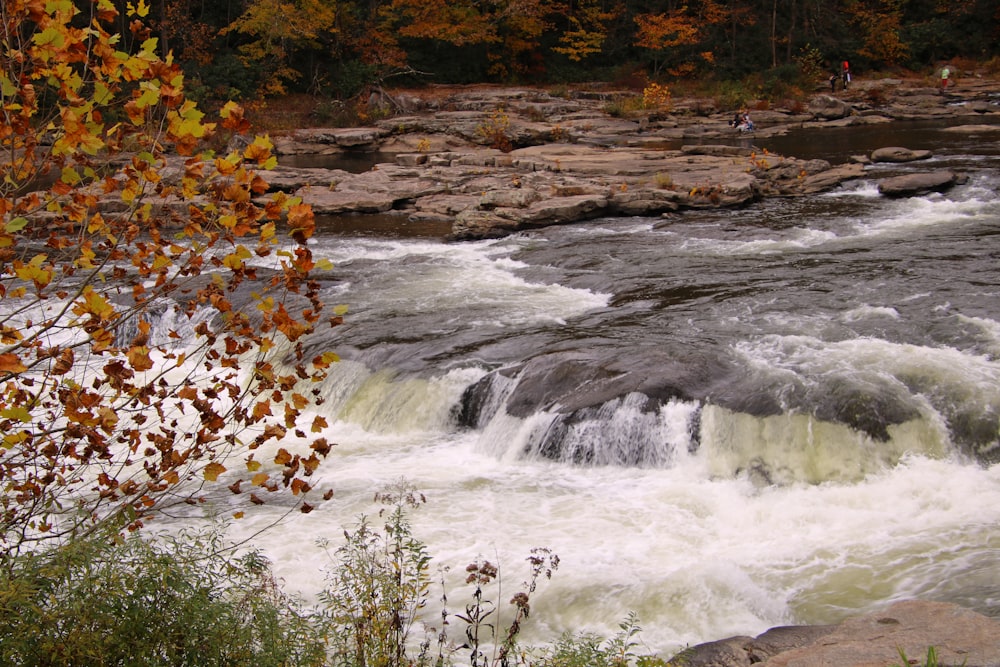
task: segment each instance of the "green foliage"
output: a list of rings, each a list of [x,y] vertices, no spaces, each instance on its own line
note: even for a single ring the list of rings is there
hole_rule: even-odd
[[[748,107],[749,102],[757,97],[759,91],[753,87],[746,81],[723,81],[718,83],[715,91],[713,95],[719,108],[726,109],[736,109]]]
[[[619,625],[619,632],[613,637],[605,641],[593,633],[566,634],[540,655],[541,665],[545,667],[628,667],[632,665],[639,667],[655,667],[668,664],[655,655],[641,654],[637,652],[640,645],[637,637],[641,631],[635,612],[631,612]]]
[[[367,517],[362,517],[353,532],[345,531],[346,543],[333,553],[334,563],[328,575],[329,587],[320,595],[327,612],[327,629],[334,645],[334,664],[346,667],[366,665],[373,667],[407,665],[407,644],[419,612],[427,603],[430,580],[428,569],[430,559],[424,544],[413,537],[407,511],[424,503],[424,498],[403,482],[375,497],[389,507],[388,513],[380,512],[385,521],[381,530],[374,528]]]
[[[42,552],[4,559],[0,575],[0,663],[6,665],[102,665],[179,667],[313,665],[323,664],[325,648],[314,625],[278,587],[265,558],[253,551],[239,558],[230,557],[232,546],[223,542],[219,530],[149,540],[134,536],[121,540],[113,530]]]
[[[800,49],[798,54],[794,60],[798,70],[796,73],[801,82],[806,83],[820,81],[824,79],[825,71],[823,65],[824,60],[821,51],[808,43]]]
[[[935,646],[929,646],[926,657],[922,664],[917,660],[910,660],[902,647],[896,647],[902,662],[900,667],[908,667],[912,665],[919,664],[923,667],[942,667],[944,663],[939,660]],[[962,667],[966,666],[967,660],[963,660],[961,664]]]
[[[559,558],[547,549],[534,549],[527,559],[529,574],[513,594],[505,593],[500,568],[482,557],[465,567],[468,602],[451,612],[447,594],[442,593],[440,609],[430,610],[432,579],[427,546],[413,535],[409,514],[426,500],[402,480],[375,497],[383,506],[376,521],[363,516],[334,551],[320,610],[305,608],[282,592],[265,558],[255,550],[236,557],[234,545],[223,538],[222,527],[172,536],[133,535],[123,539],[113,527],[36,553],[9,554],[0,561],[0,665],[113,665],[127,667],[241,666],[440,667],[461,664],[482,667],[666,667],[662,658],[641,652],[637,615],[629,613],[615,636],[605,641],[593,634],[566,635],[547,648],[534,648],[520,644],[521,629],[531,614],[532,594],[559,567]],[[454,639],[448,630],[457,625]]]
[[[425,544],[413,536],[408,514],[426,500],[403,480],[375,497],[387,507],[378,516],[385,521],[379,529],[366,517],[361,517],[353,531],[344,531],[345,543],[332,553],[332,564],[328,572],[328,587],[322,594],[324,629],[329,640],[332,659],[336,667],[402,667],[464,663],[477,667],[505,667],[528,664],[528,652],[520,650],[518,639],[523,624],[530,614],[530,600],[540,581],[550,578],[560,562],[548,549],[534,549],[528,559],[531,574],[509,601],[509,613],[500,603],[502,592],[500,568],[481,558],[467,566],[465,583],[471,587],[470,601],[456,614],[448,609],[448,594],[442,593],[440,611],[429,611],[431,580],[429,567],[431,560]],[[463,624],[462,637],[456,643],[448,636],[448,627],[456,620]]]

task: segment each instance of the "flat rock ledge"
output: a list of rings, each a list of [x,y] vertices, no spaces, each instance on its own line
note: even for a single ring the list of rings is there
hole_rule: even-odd
[[[905,667],[902,655],[912,664],[927,664],[928,652],[933,649],[939,667],[997,667],[1000,663],[1000,621],[950,603],[910,600],[895,603],[880,611],[849,619],[837,625],[821,626],[788,626],[774,628],[757,637],[738,636],[695,646],[673,657],[668,664],[686,667],[852,667]]]
[[[372,105],[383,105],[391,117],[364,128],[304,128],[274,138],[278,156],[378,153],[387,160],[361,175],[338,170],[279,168],[262,176],[276,189],[298,195],[320,215],[389,214],[410,222],[440,224],[454,240],[489,238],[538,227],[586,221],[595,217],[666,216],[687,210],[746,206],[769,196],[795,196],[827,190],[863,175],[864,162],[914,162],[931,157],[928,152],[888,146],[854,163],[834,166],[822,160],[803,160],[771,154],[753,146],[754,139],[782,134],[793,128],[814,130],[916,119],[967,118],[978,133],[994,132],[1000,115],[993,82],[967,78],[946,96],[923,84],[888,79],[853,82],[852,89],[833,96],[819,91],[803,106],[754,111],[756,133],[738,137],[728,123],[733,109],[720,109],[712,99],[678,98],[668,110],[650,110],[624,115],[615,112],[616,103],[635,94],[596,87],[557,94],[533,88],[475,86],[390,93],[372,99]],[[908,192],[889,182],[883,194],[895,196],[945,189],[950,184],[912,185]],[[505,151],[493,148],[502,136]]]
[[[506,152],[488,148],[395,154],[395,162],[378,164],[366,172],[356,174],[334,169],[279,168],[262,174],[272,188],[300,196],[318,215],[393,213],[413,222],[451,223],[449,238],[456,240],[492,238],[527,229],[611,216],[657,216],[693,209],[745,206],[768,196],[794,196],[821,191],[863,174],[863,164],[831,165],[825,161],[788,158],[758,150],[724,145],[697,145],[668,150],[555,143],[521,148]]]

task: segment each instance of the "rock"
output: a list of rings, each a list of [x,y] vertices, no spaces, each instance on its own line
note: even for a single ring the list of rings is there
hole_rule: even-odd
[[[876,150],[871,153],[870,158],[872,162],[880,162],[903,163],[931,158],[932,154],[930,150],[913,150],[901,147],[885,147]]]
[[[278,154],[325,154],[340,152],[346,149],[375,151],[384,137],[388,136],[388,132],[376,127],[360,127],[356,128],[309,128],[296,130],[287,136],[276,137],[274,140],[275,150]]]
[[[901,653],[921,664],[929,649],[934,648],[938,665],[963,665],[970,667],[1000,664],[1000,621],[948,603],[921,601],[906,601],[894,604],[882,612],[867,615],[845,621],[834,630],[809,645],[783,652],[765,662],[762,667],[805,667],[822,664],[844,667],[887,667],[901,664]]]
[[[808,108],[814,117],[827,120],[844,118],[852,114],[853,108],[848,102],[838,99],[828,95],[820,95],[813,98]]]
[[[825,191],[847,180],[861,178],[864,174],[864,163],[847,163],[817,173],[806,175],[802,181],[800,189],[802,193],[815,193]]]
[[[968,135],[995,133],[1000,133],[1000,125],[989,125],[978,124],[974,125],[961,125],[944,128],[943,131],[957,134]]]
[[[762,667],[812,667],[819,666],[856,667],[888,667],[904,664],[901,654],[921,665],[931,648],[935,651],[938,665],[980,667],[1000,665],[1000,621],[950,603],[913,600],[894,603],[884,610],[846,620],[835,626],[794,626],[775,628],[755,638],[739,636],[695,646],[675,656],[669,663],[691,667],[748,667],[752,664]]]
[[[878,182],[879,193],[889,197],[901,197],[925,194],[931,192],[943,192],[962,180],[956,173],[949,170],[940,170],[932,172],[909,174],[883,179]]]

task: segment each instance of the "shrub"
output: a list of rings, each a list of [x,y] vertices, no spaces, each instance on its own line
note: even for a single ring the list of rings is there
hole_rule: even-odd
[[[367,517],[362,516],[353,532],[345,531],[346,542],[333,554],[334,566],[328,573],[329,586],[320,596],[326,608],[326,628],[332,639],[335,664],[347,667],[357,665],[389,666],[405,665],[409,638],[419,612],[427,603],[430,578],[428,569],[430,558],[423,543],[413,538],[407,511],[424,503],[424,498],[407,485],[401,484],[375,497],[391,507],[382,530],[373,527]]]
[[[641,630],[636,613],[632,612],[619,625],[620,630],[616,635],[606,641],[591,633],[570,634],[564,635],[548,649],[542,652],[540,659],[542,667],[628,667],[633,664],[639,667],[655,667],[664,666],[668,663],[654,655],[637,653],[639,645],[638,636]]]
[[[528,559],[531,574],[520,590],[510,598],[511,614],[504,619],[498,599],[501,593],[500,568],[482,558],[466,567],[466,583],[472,587],[471,600],[455,614],[448,609],[448,594],[442,593],[442,607],[438,613],[428,612],[431,585],[430,560],[425,544],[413,536],[407,513],[425,503],[423,496],[402,480],[375,497],[387,506],[378,516],[386,521],[379,529],[364,515],[353,531],[345,531],[345,543],[332,553],[332,565],[328,573],[328,588],[320,595],[324,606],[324,628],[331,643],[331,654],[337,667],[409,667],[463,663],[476,667],[505,667],[527,663],[527,654],[518,650],[520,627],[530,614],[530,599],[541,579],[549,579],[559,563],[558,557],[545,549],[534,549]],[[449,618],[464,623],[464,634],[457,643],[448,636]],[[441,625],[435,626],[431,619],[437,619]]]
[[[323,665],[326,650],[315,625],[279,590],[266,559],[254,551],[232,558],[232,546],[222,543],[219,529],[206,533],[191,533],[172,538],[144,539],[134,535],[121,540],[112,530],[41,552],[5,558],[0,576],[0,663],[7,665],[118,665],[132,667],[177,667]]]
[[[491,113],[489,118],[481,123],[476,128],[476,134],[482,142],[492,148],[505,152],[509,152],[514,148],[508,134],[510,123],[510,117],[503,108],[498,107]]]

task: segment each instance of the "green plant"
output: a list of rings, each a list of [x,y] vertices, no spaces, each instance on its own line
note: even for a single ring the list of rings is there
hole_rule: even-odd
[[[122,539],[111,529],[38,553],[21,554],[0,560],[0,663],[7,665],[114,665],[137,667],[322,665],[325,659],[325,646],[311,618],[279,590],[267,560],[254,550],[235,558],[232,545],[222,539],[220,526],[209,531],[149,539],[132,536]]]
[[[540,655],[540,664],[544,667],[629,667],[633,665],[637,667],[655,667],[668,664],[657,656],[637,653],[637,649],[640,645],[638,638],[641,629],[636,612],[630,612],[619,625],[619,632],[613,637],[605,641],[593,633],[566,634]]]
[[[424,544],[413,537],[407,511],[419,507],[426,499],[403,481],[376,495],[376,500],[388,505],[389,511],[379,513],[386,520],[381,530],[374,528],[366,516],[362,516],[353,532],[345,531],[346,542],[333,553],[334,563],[328,574],[329,587],[320,595],[326,609],[328,629],[333,639],[336,665],[394,666],[410,664],[407,655],[409,637],[421,609],[426,605],[430,579],[428,571],[430,558]]]
[[[929,646],[926,657],[921,667],[942,667],[943,663],[939,661],[935,646]],[[918,660],[910,660],[902,647],[896,647],[902,661],[901,667],[909,667],[910,665],[919,664]],[[966,666],[967,660],[963,660],[962,667]]]
[[[645,100],[643,96],[639,95],[616,95],[604,105],[604,112],[613,117],[620,118],[628,118],[645,109]]]

